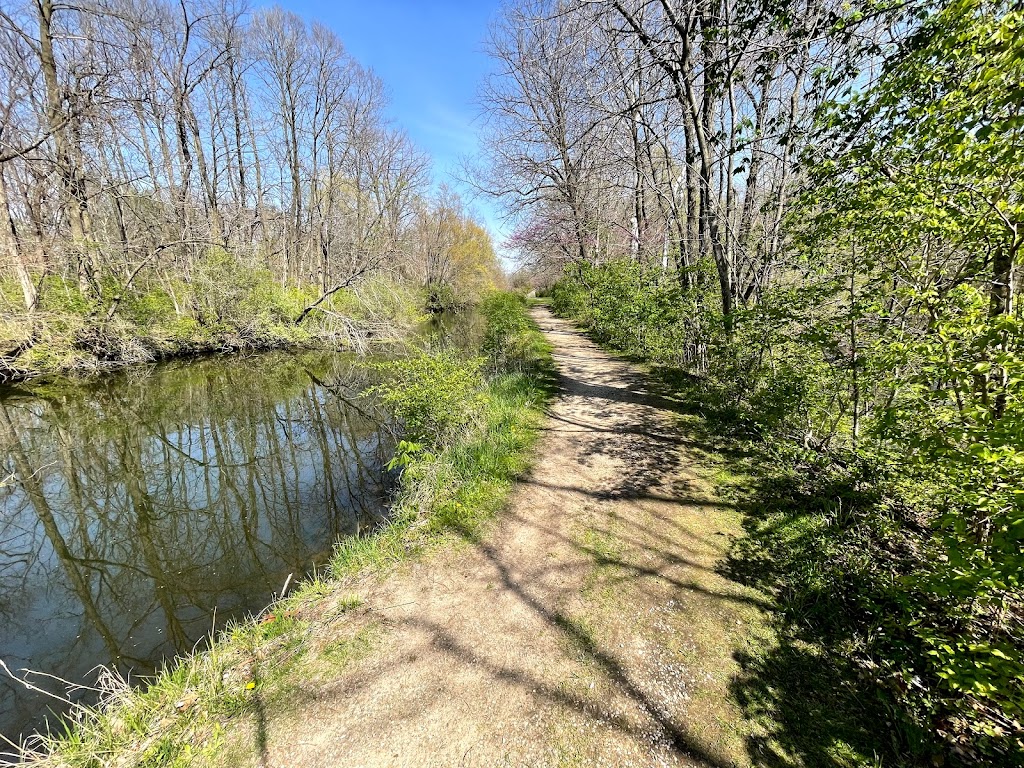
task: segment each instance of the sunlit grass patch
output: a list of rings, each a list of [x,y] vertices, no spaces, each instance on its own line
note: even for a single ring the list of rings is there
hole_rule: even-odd
[[[374,625],[363,627],[352,636],[335,640],[325,646],[321,652],[320,657],[330,663],[335,670],[341,669],[348,664],[363,658],[370,653],[380,635],[380,629]]]

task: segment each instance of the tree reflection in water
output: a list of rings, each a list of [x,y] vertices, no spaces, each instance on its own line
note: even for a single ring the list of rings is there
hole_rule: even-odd
[[[29,394],[12,393],[0,400],[0,477],[14,476],[0,491],[0,656],[12,670],[26,668],[87,684],[97,664],[113,664],[135,675],[151,673],[166,657],[189,650],[209,632],[215,614],[219,622],[263,607],[288,573],[304,573],[329,553],[333,541],[379,523],[385,512],[387,475],[383,468],[394,439],[378,412],[353,398],[365,383],[349,359],[327,353],[275,354],[171,364],[105,378],[98,383],[39,386]],[[0,677],[0,732],[11,738],[44,726],[43,718],[55,702]],[[33,683],[62,694],[61,685],[38,676]]]

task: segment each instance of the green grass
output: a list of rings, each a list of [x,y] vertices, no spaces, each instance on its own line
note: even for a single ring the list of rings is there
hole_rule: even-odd
[[[877,505],[877,490],[858,482],[854,469],[832,464],[828,458],[756,436],[740,413],[701,380],[675,369],[655,366],[649,370],[663,393],[675,400],[691,443],[689,450],[707,466],[718,496],[732,503],[741,516],[743,534],[733,542],[722,570],[727,577],[773,598],[767,633],[736,658],[741,670],[730,683],[730,692],[759,734],[748,739],[748,753],[753,764],[782,768],[792,766],[865,768],[878,765],[911,766],[926,760],[922,735],[907,724],[876,677],[872,674],[862,635],[863,621],[888,597],[877,590],[876,574],[870,572],[870,552],[886,534],[884,519],[865,513]],[[893,604],[890,615],[900,613]]]
[[[261,692],[275,686],[302,656],[308,624],[282,613],[257,620],[237,623],[227,628],[209,648],[175,661],[158,674],[145,689],[134,688],[118,678],[108,678],[102,683],[107,692],[101,705],[93,708],[78,707],[75,718],[65,724],[63,733],[44,738],[24,759],[26,765],[40,764],[90,768],[109,765],[116,756],[117,762],[142,768],[190,765],[213,756],[218,748],[221,719],[244,712]],[[256,662],[257,653],[264,661]]]
[[[327,644],[322,651],[322,656],[326,658],[334,668],[339,671],[352,662],[361,659],[371,652],[379,635],[380,631],[377,627],[371,626],[363,628],[351,638],[344,638]]]

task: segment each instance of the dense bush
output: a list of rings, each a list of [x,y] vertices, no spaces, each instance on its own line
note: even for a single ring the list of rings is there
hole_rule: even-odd
[[[480,409],[485,398],[483,377],[481,372],[484,362],[482,358],[464,358],[452,351],[430,352],[418,351],[412,356],[372,365],[384,380],[369,391],[377,396],[402,424],[406,437],[413,441],[437,447],[449,441],[469,425],[472,418]]]
[[[436,448],[449,443],[472,426],[471,422],[484,406],[488,386],[503,378],[520,377],[531,380],[549,373],[550,347],[528,318],[526,303],[521,297],[510,293],[496,292],[487,295],[478,307],[483,323],[483,331],[478,341],[479,349],[466,350],[457,345],[431,350],[416,349],[410,356],[371,365],[382,376],[382,382],[370,389],[369,393],[378,397],[402,424],[404,435],[414,445]],[[463,318],[464,324],[472,325],[471,318]]]
[[[421,349],[406,357],[372,365],[383,379],[367,392],[377,397],[397,419],[405,431],[389,466],[401,469],[397,507],[411,518],[426,518],[431,530],[473,535],[478,525],[497,510],[508,482],[526,467],[526,448],[536,436],[535,426],[550,391],[548,378],[552,364],[548,343],[529,319],[524,299],[508,294],[496,293],[485,296],[478,315],[462,316],[455,330],[442,326],[442,348]],[[483,323],[479,333],[470,331]]]

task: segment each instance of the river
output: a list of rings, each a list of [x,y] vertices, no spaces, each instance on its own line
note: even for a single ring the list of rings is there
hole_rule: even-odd
[[[133,677],[151,675],[165,660],[201,644],[215,626],[264,608],[292,572],[299,577],[327,559],[334,541],[372,529],[385,517],[390,477],[384,468],[395,439],[383,416],[358,395],[368,375],[351,356],[328,352],[276,352],[143,366],[83,383],[61,382],[0,392],[0,657],[15,674],[32,669],[31,684],[57,694],[65,691],[49,674],[74,683],[93,684],[97,665],[110,665]],[[25,688],[0,671],[0,731],[11,740],[54,723],[61,703]]]

